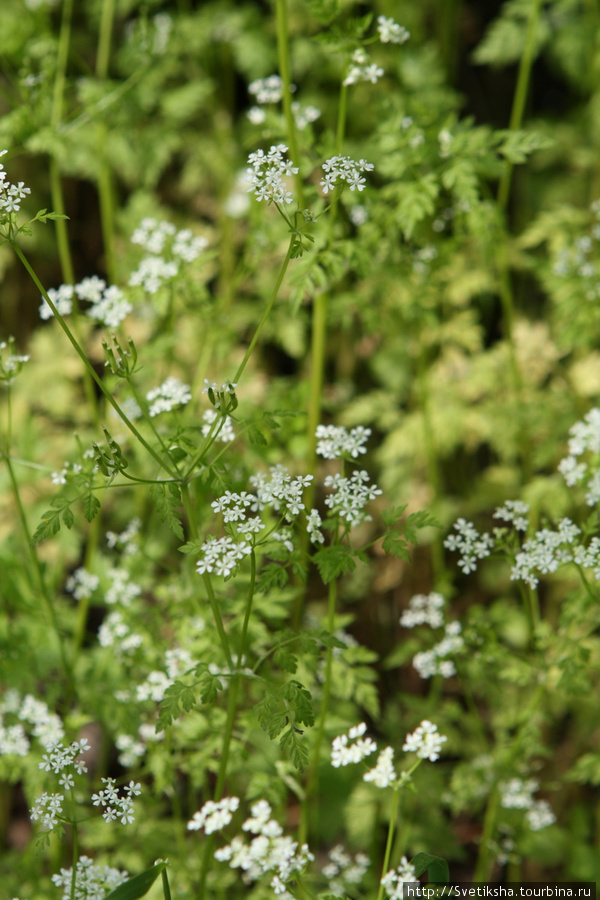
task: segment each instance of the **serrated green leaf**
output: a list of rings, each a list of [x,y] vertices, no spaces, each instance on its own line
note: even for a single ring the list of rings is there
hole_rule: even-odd
[[[340,544],[322,548],[314,556],[314,560],[319,570],[320,576],[326,585],[339,576],[353,571],[356,565],[355,551],[346,546]]]
[[[272,589],[276,587],[281,588],[288,584],[289,578],[287,570],[282,566],[277,563],[268,563],[261,571],[256,584],[256,591],[260,593],[267,593]]]
[[[32,536],[32,543],[35,544],[40,542],[57,533],[61,529],[60,518],[60,512],[56,510],[47,510],[43,515],[40,523]]]
[[[70,506],[64,508],[62,515],[62,521],[69,530],[72,526],[75,518]]]
[[[176,485],[157,482],[151,486],[150,493],[159,517],[178,538],[183,540],[184,536],[180,513],[177,511],[176,506],[180,499],[179,491]]]
[[[91,522],[99,512],[101,506],[100,502],[94,494],[91,491],[82,497],[82,503],[85,517],[88,522]]]
[[[308,749],[305,743],[291,725],[282,735],[279,743],[282,750],[300,772],[304,771],[308,763]]]

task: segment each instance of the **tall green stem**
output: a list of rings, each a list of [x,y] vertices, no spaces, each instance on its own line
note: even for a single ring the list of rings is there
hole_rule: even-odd
[[[114,215],[113,188],[111,172],[106,160],[107,130],[105,122],[99,122],[97,128],[97,154],[99,170],[98,175],[98,191],[100,215],[105,255],[105,265],[109,281],[114,282],[116,277],[115,266],[114,237]],[[103,0],[95,70],[98,79],[105,79],[108,73],[110,54],[110,48],[114,14],[115,0]]]
[[[51,124],[53,131],[57,131],[62,118],[67,65],[70,41],[73,0],[64,0],[63,5],[58,49],[56,75],[55,76],[51,117]],[[55,223],[59,256],[64,281],[69,284],[73,284],[75,280],[68,236],[66,219],[57,219]],[[65,207],[58,163],[55,157],[51,157],[50,164],[50,175],[52,200],[54,211],[64,215]]]
[[[292,235],[285,258],[278,275],[277,280],[270,298],[257,327],[253,337],[242,361],[235,374],[233,381],[237,384],[244,370],[258,340],[264,326],[268,319],[278,294],[290,261],[292,252],[293,237]]]
[[[509,125],[509,130],[516,130],[520,128],[523,118],[536,46],[536,38],[539,22],[542,0],[532,0],[524,51],[521,58]],[[513,166],[511,162],[507,162],[499,185],[497,201],[501,209],[505,209],[508,201],[511,183]]]
[[[308,833],[308,818],[311,799],[316,792],[318,781],[318,768],[328,711],[331,692],[331,679],[333,656],[333,648],[328,646],[326,655],[325,676],[322,693],[321,704],[314,743],[311,756],[307,781],[301,808],[301,819],[299,829],[299,844],[305,843]],[[337,595],[337,583],[335,579],[329,583],[328,602],[327,629],[330,634],[334,632]]]
[[[287,136],[291,159],[298,168],[300,160],[297,143],[295,121],[291,106],[292,102],[290,86],[291,85],[288,26],[287,17],[287,0],[275,0],[278,56],[279,67],[283,88],[282,102],[286,121]],[[305,207],[302,174],[299,170],[294,177],[297,200],[301,209]]]
[[[399,803],[399,789],[395,788],[393,792],[392,805],[389,824],[388,828],[388,832],[381,875],[382,878],[389,870],[389,864],[393,842]],[[382,900],[384,888],[380,878],[380,883],[377,900]]]

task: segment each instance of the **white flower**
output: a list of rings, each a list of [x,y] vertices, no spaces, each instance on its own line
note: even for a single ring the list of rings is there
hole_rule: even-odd
[[[447,740],[446,736],[440,735],[437,731],[437,726],[428,720],[423,720],[414,732],[407,736],[402,749],[406,752],[415,752],[419,758],[435,761],[439,758],[442,744]]]
[[[443,610],[444,600],[443,596],[435,591],[427,595],[419,594],[413,596],[409,602],[409,608],[403,612],[400,621],[400,625],[406,628],[412,628],[422,624],[426,624],[433,628],[437,628],[442,626],[444,622]]]
[[[291,203],[293,199],[292,193],[288,189],[287,184],[283,179],[298,173],[298,169],[284,155],[288,149],[286,145],[280,144],[271,146],[267,154],[262,150],[251,153],[248,158],[248,168],[246,172],[246,180],[249,185],[248,190],[254,193],[259,201],[264,199],[268,202],[283,203]]]
[[[347,86],[363,81],[370,82],[374,84],[384,75],[384,70],[375,64],[369,62],[369,58],[363,49],[356,50],[351,58],[351,64],[344,80],[343,84]]]
[[[472,523],[468,522],[463,518],[459,518],[454,525],[457,534],[448,536],[443,543],[446,548],[460,551],[462,555],[459,561],[459,566],[465,574],[477,570],[477,560],[488,557],[495,543],[492,537],[487,533],[479,534]]]
[[[163,412],[171,411],[174,407],[187,404],[191,399],[190,386],[183,383],[177,378],[170,376],[158,387],[153,389],[147,393],[146,398],[151,404],[149,409],[149,413],[152,418]]]
[[[538,831],[553,824],[557,819],[547,801],[543,800],[536,800],[526,814],[526,819],[532,831]]]
[[[316,453],[326,459],[336,459],[348,454],[354,459],[367,452],[365,444],[372,433],[371,429],[360,426],[353,428],[349,431],[342,426],[324,425],[318,425],[315,433],[317,440]]]
[[[377,761],[376,766],[363,775],[364,782],[373,782],[378,788],[386,788],[392,785],[396,779],[396,774],[393,763],[393,758],[394,752],[392,747],[388,746],[384,750],[380,752]]]
[[[320,183],[325,194],[332,190],[339,181],[348,184],[351,191],[357,190],[362,191],[367,183],[362,173],[372,171],[374,166],[363,159],[355,161],[348,157],[335,156],[326,160],[322,167],[325,176]]]
[[[397,869],[389,871],[381,880],[381,884],[385,889],[387,895],[393,900],[401,900],[404,896],[404,884],[418,881],[417,879],[414,867],[410,864],[404,855],[401,859],[400,865]]]
[[[74,289],[72,285],[63,284],[57,289],[48,289],[47,294],[61,316],[68,316],[72,311],[72,300]],[[53,317],[54,313],[44,297],[42,297],[42,303],[39,308],[40,318],[47,320]]]
[[[338,767],[361,762],[365,758],[372,753],[376,751],[377,747],[374,741],[370,738],[362,738],[366,731],[366,723],[362,723],[351,728],[348,733],[336,737],[332,742],[331,763],[332,767]]]
[[[277,73],[254,81],[248,86],[248,92],[256,98],[256,102],[260,104],[272,104],[280,101],[283,93],[283,83],[281,78]]]
[[[380,15],[377,20],[378,24],[377,29],[382,43],[388,43],[401,44],[406,42],[410,37],[410,32],[404,27],[400,25],[391,18]]]
[[[95,301],[91,308],[87,310],[87,315],[111,328],[117,328],[121,323],[133,309],[132,305],[125,297],[122,291],[117,286],[112,286],[105,289],[103,294],[99,299]]]
[[[203,829],[206,834],[210,834],[217,830],[221,829],[231,822],[233,813],[239,807],[239,798],[233,796],[224,798],[219,801],[207,801],[199,811],[197,811],[187,825],[187,830],[199,830]]]

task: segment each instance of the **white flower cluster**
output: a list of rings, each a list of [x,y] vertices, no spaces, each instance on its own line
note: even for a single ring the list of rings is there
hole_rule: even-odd
[[[461,635],[461,624],[457,621],[445,625],[445,636],[441,641],[429,650],[417,653],[411,662],[421,678],[426,679],[440,674],[443,678],[449,678],[456,674],[456,668],[454,662],[447,657],[459,651],[464,645],[464,641]]]
[[[100,582],[99,576],[89,573],[85,568],[81,567],[73,572],[67,579],[65,583],[65,589],[77,600],[89,599],[98,587]]]
[[[143,645],[143,637],[139,634],[133,633],[120,612],[111,612],[99,627],[98,634],[98,641],[100,646],[105,647],[115,647],[118,656],[130,654],[136,649]]]
[[[600,201],[596,200],[592,203],[590,208],[595,220],[588,234],[583,235],[574,240],[573,244],[562,248],[555,256],[552,269],[553,274],[561,278],[579,279],[585,298],[591,302],[600,299],[600,265],[598,261],[598,242],[600,242]]]
[[[403,611],[400,621],[400,625],[406,628],[412,628],[422,624],[426,624],[433,628],[437,628],[442,626],[444,622],[443,608],[444,604],[444,599],[442,595],[436,592],[432,592],[428,595],[418,594],[413,596],[409,602],[409,608]]]
[[[384,70],[375,64],[370,62],[367,54],[361,47],[352,54],[351,61],[347,74],[343,82],[344,86],[349,86],[359,82],[369,82],[373,84],[377,83],[378,79],[384,75]]]
[[[209,243],[204,237],[195,236],[190,229],[177,230],[176,226],[168,221],[159,221],[151,217],[145,217],[131,237],[131,242],[143,247],[150,255],[142,259],[138,267],[129,278],[129,286],[141,286],[146,293],[155,294],[164,283],[176,277],[180,270],[181,261],[189,263],[197,259]],[[160,254],[168,254],[167,258]]]
[[[110,549],[118,549],[126,556],[131,556],[137,553],[138,549],[138,544],[136,539],[141,527],[141,521],[138,517],[134,517],[123,531],[119,533],[108,531],[106,533],[106,538],[107,544]]]
[[[133,599],[140,595],[142,589],[139,585],[130,580],[130,573],[124,568],[117,567],[109,569],[108,575],[111,580],[110,585],[104,596],[105,602],[109,605],[119,604],[126,607],[130,606]]]
[[[327,425],[318,425],[316,431],[317,445],[316,450],[317,454],[326,459],[337,459],[348,455],[355,459],[360,455],[367,453],[366,444],[371,434],[371,429],[360,426],[353,428],[349,431],[342,426]]]
[[[48,832],[53,830],[59,823],[59,818],[63,810],[64,795],[60,793],[49,794],[44,791],[35,801],[33,806],[30,810],[30,819],[33,821],[39,821],[43,829]]]
[[[569,449],[569,455],[559,463],[558,470],[563,476],[568,486],[572,486],[586,480],[587,493],[585,498],[588,505],[593,506],[600,501],[600,470],[594,468],[580,459],[586,452],[595,456],[600,452],[600,407],[591,409],[585,416],[583,420],[574,424],[570,430]]]
[[[329,853],[329,863],[321,869],[323,876],[329,880],[328,893],[343,898],[347,895],[348,886],[360,884],[370,864],[370,859],[364,853],[357,853],[354,857],[341,845],[336,845]]]
[[[190,386],[181,382],[177,377],[170,376],[158,387],[151,390],[146,394],[146,399],[150,402],[149,415],[154,417],[164,412],[167,412],[178,406],[185,405],[191,400]]]
[[[363,775],[364,782],[371,782],[380,788],[385,788],[391,786],[396,780],[396,773],[393,760],[394,754],[393,747],[389,746],[379,753],[375,767]]]
[[[449,549],[458,551],[462,554],[458,565],[465,574],[475,571],[477,567],[477,560],[489,557],[494,545],[494,539],[486,533],[480,535],[473,524],[460,517],[454,525],[457,534],[448,536],[444,542],[444,546]]]
[[[447,737],[438,733],[437,726],[428,720],[423,720],[414,732],[407,736],[402,749],[406,752],[415,752],[420,759],[427,759],[433,762],[439,758],[442,745],[447,739]]]
[[[289,148],[284,144],[271,145],[267,154],[261,149],[249,155],[246,173],[246,180],[249,185],[248,191],[253,192],[259,201],[265,200],[269,203],[292,203],[293,197],[284,179],[298,173],[298,167],[294,166],[291,161],[283,156]]]
[[[400,866],[393,870],[390,870],[381,880],[381,884],[384,888],[387,895],[392,900],[401,900],[404,896],[404,886],[408,883],[414,883],[418,881],[414,867],[408,861],[404,855],[401,859]]]
[[[380,15],[377,20],[378,24],[377,29],[381,43],[388,43],[401,44],[406,42],[410,37],[410,33],[405,27],[400,25],[391,18]]]
[[[337,736],[332,742],[331,765],[336,768],[360,762],[369,755],[377,750],[377,745],[370,737],[362,738],[368,728],[364,722],[350,728],[349,733]]]
[[[317,108],[311,105],[304,107],[298,102],[296,101],[291,104],[291,107],[297,129],[301,131],[305,129],[310,124],[320,118],[322,112]]]
[[[279,464],[269,468],[270,479],[261,473],[251,476],[249,480],[256,492],[256,498],[251,510],[261,511],[269,507],[276,512],[283,512],[287,521],[292,521],[305,507],[301,500],[304,490],[313,479],[312,475],[292,477],[285,466]]]
[[[4,224],[8,219],[11,214],[19,211],[21,202],[27,195],[31,193],[30,189],[24,185],[24,182],[19,182],[15,185],[8,180],[3,164],[0,164],[0,223]],[[4,156],[8,151],[3,149],[0,153],[0,157]]]
[[[165,671],[159,670],[154,670],[149,673],[145,681],[136,687],[136,701],[143,702],[149,700],[158,703],[163,700],[166,691],[174,682],[178,678],[193,668],[194,662],[189,652],[181,648],[171,648],[165,652]]]
[[[91,796],[93,805],[103,809],[102,816],[107,823],[118,819],[124,825],[130,824],[135,821],[134,796],[141,795],[141,785],[132,781],[122,789],[124,793],[120,796],[117,790],[115,779],[108,777],[100,779],[106,788]]]
[[[223,828],[231,822],[233,813],[236,811],[239,805],[239,797],[232,796],[224,798],[219,801],[207,801],[201,809],[197,811],[187,825],[187,830],[203,830],[207,835]]]
[[[555,822],[556,818],[548,802],[544,800],[535,800],[533,795],[539,786],[537,780],[523,780],[519,778],[515,778],[500,785],[501,805],[505,808],[522,809],[526,810],[526,819],[532,831],[539,831]]]
[[[286,890],[285,884],[295,872],[301,872],[314,857],[306,844],[299,847],[297,841],[283,835],[283,830],[277,821],[271,818],[272,810],[270,804],[265,800],[260,800],[251,807],[252,816],[243,823],[242,830],[255,835],[247,844],[241,836],[236,836],[229,845],[217,850],[214,855],[217,860],[228,862],[231,869],[241,868],[244,882],[251,883],[268,874],[272,874],[270,885],[275,894],[286,899],[290,896]],[[202,817],[203,809],[192,819],[193,823],[197,816]],[[223,824],[228,824],[230,817],[225,816]],[[195,825],[196,828],[204,827],[208,834],[207,826]],[[231,801],[238,803],[237,798],[227,798]],[[221,823],[215,827],[224,827]]]
[[[62,317],[72,313],[73,295],[76,294],[79,300],[91,302],[91,307],[85,312],[89,317],[104,324],[108,327],[117,328],[133,308],[120,289],[116,286],[107,287],[106,282],[96,276],[92,276],[83,279],[80,283],[73,285],[63,284],[57,289],[50,289],[46,292]],[[54,313],[44,297],[39,308],[40,317],[44,320],[52,318]]]
[[[60,773],[65,769],[72,767],[79,776],[87,772],[87,767],[82,755],[90,749],[89,743],[86,738],[73,742],[67,748],[60,742],[52,745],[47,748],[48,752],[42,756],[42,760],[39,764],[39,768],[47,772]]]
[[[372,171],[375,166],[363,159],[355,161],[348,157],[340,156],[335,156],[326,160],[322,167],[325,176],[320,182],[324,195],[333,190],[338,182],[346,183],[352,191],[358,190],[360,192],[365,188],[366,180],[362,173]]]
[[[130,877],[128,872],[107,866],[98,866],[94,864],[92,859],[82,854],[78,859],[76,867],[76,900],[101,900]],[[71,900],[72,876],[72,868],[60,870],[60,874],[54,874],[51,879],[55,886],[64,889],[61,900]]]
[[[523,580],[534,590],[540,581],[538,576],[554,572],[561,566],[574,562],[583,568],[593,568],[596,579],[600,581],[600,539],[594,536],[587,547],[575,540],[582,532],[570,519],[564,518],[559,521],[557,530],[544,529],[537,531],[533,537],[524,542],[522,549],[515,557],[515,564],[511,571],[511,580]]]
[[[22,723],[28,724],[31,728],[31,734],[47,749],[61,741],[64,736],[64,729],[61,719],[55,714],[50,712],[46,704],[29,694],[22,698],[17,691],[9,690],[4,695],[0,704],[0,755],[12,755],[26,757],[30,748],[29,739]],[[12,724],[5,724],[5,717],[16,717],[18,721]]]
[[[324,483],[326,487],[332,488],[332,492],[325,500],[325,504],[353,527],[357,526],[366,521],[370,521],[371,517],[364,512],[366,504],[383,493],[376,485],[369,485],[369,475],[364,469],[353,473],[351,478],[342,477],[339,473],[333,476],[326,476]]]
[[[0,380],[9,386],[13,382],[15,377],[19,374],[23,366],[29,359],[29,355],[17,354],[14,352],[15,348],[14,338],[10,337],[8,342],[0,341]],[[8,353],[4,352],[8,349]]]
[[[515,501],[507,500],[503,506],[496,509],[494,513],[494,517],[507,522],[512,522],[514,528],[518,531],[526,532],[529,526],[529,522],[526,517],[530,507],[527,503],[517,500]]]
[[[236,541],[229,537],[225,537],[218,539],[210,539],[204,542],[201,549],[202,555],[195,566],[198,574],[213,573],[225,577],[230,576],[235,570],[240,560],[252,552],[252,546],[245,541]]]
[[[283,82],[281,78],[277,73],[264,78],[258,79],[250,83],[248,90],[249,94],[255,97],[257,103],[262,105],[278,103],[281,99],[283,94]]]

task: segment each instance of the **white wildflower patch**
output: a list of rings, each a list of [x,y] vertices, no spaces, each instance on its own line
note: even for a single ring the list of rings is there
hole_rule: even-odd
[[[377,750],[377,745],[370,737],[364,738],[367,728],[364,722],[351,728],[348,733],[337,736],[332,742],[331,761],[331,765],[336,768],[358,763]]]
[[[249,94],[254,97],[257,103],[263,105],[278,103],[282,99],[283,91],[283,82],[281,78],[277,73],[264,78],[258,79],[250,83],[248,90]]]
[[[336,155],[326,160],[322,167],[324,176],[320,183],[324,195],[333,190],[337,184],[345,184],[349,186],[351,191],[363,191],[367,182],[363,173],[373,171],[374,165],[363,159],[355,161],[348,157]]]
[[[489,557],[494,546],[494,540],[488,533],[480,534],[474,525],[463,518],[459,518],[453,527],[457,533],[447,537],[444,542],[444,546],[449,549],[460,552],[459,566],[465,574],[475,571],[479,560]]]
[[[400,620],[400,625],[406,628],[413,628],[419,625],[425,624],[433,628],[438,628],[442,626],[444,622],[444,616],[443,611],[444,603],[444,599],[442,595],[436,592],[432,592],[428,595],[420,594],[414,595],[409,602],[409,608],[403,612]]]
[[[367,503],[383,493],[376,485],[369,484],[370,479],[368,474],[364,469],[353,473],[349,479],[338,474],[325,477],[324,485],[332,490],[324,502],[333,512],[337,514],[352,527],[356,527],[366,521],[370,521],[371,517],[364,511]]]
[[[83,855],[78,858],[76,869],[76,896],[88,900],[102,900],[106,895],[125,882],[130,877],[128,872],[105,865],[104,866],[96,865],[91,858]],[[73,880],[71,868],[67,869],[62,868],[59,874],[52,875],[52,881],[55,886],[63,889],[61,900],[70,900]]]
[[[349,887],[357,885],[361,883],[371,863],[369,858],[363,853],[357,853],[354,857],[340,844],[332,848],[328,855],[329,861],[322,869],[322,874],[328,881],[328,892],[337,897],[345,898]]]
[[[370,61],[367,53],[361,48],[353,52],[347,74],[343,82],[344,85],[349,86],[361,82],[368,82],[374,84],[384,75],[384,70],[380,67]]]
[[[232,820],[233,814],[237,809],[239,805],[239,797],[231,796],[218,801],[207,801],[200,810],[195,813],[187,825],[187,830],[203,830],[206,834],[210,834],[227,826]]]
[[[461,635],[461,624],[456,621],[445,625],[445,637],[430,650],[417,653],[412,661],[414,667],[418,672],[421,678],[426,679],[440,674],[443,678],[449,678],[456,674],[456,667],[453,661],[448,657],[460,651],[464,645],[464,640]]]
[[[182,382],[174,376],[170,376],[159,386],[149,391],[146,395],[146,399],[150,403],[149,410],[149,416],[154,417],[164,412],[168,412],[179,406],[186,405],[191,399],[190,386]]]
[[[4,166],[0,163],[0,224],[3,224],[9,220],[10,215],[19,211],[21,207],[21,203],[31,192],[29,188],[21,181],[16,184],[11,183],[8,179]],[[5,150],[0,151],[0,158],[9,151]]]
[[[389,746],[380,752],[377,761],[376,766],[363,775],[363,780],[374,784],[380,788],[386,788],[392,786],[396,779],[396,773],[393,760],[394,754],[393,747]]]
[[[419,758],[428,760],[434,762],[439,758],[443,743],[447,741],[447,737],[438,733],[437,725],[428,720],[423,720],[416,730],[407,736],[402,749],[406,752],[415,752]]]
[[[324,458],[331,460],[348,456],[354,459],[367,452],[366,444],[371,434],[371,429],[360,426],[348,430],[342,426],[327,425],[318,425],[315,433],[317,440],[316,453]]]
[[[544,800],[535,799],[533,795],[538,789],[539,785],[537,781],[532,779],[513,778],[500,785],[500,796],[502,808],[525,810],[525,819],[532,831],[538,831],[553,824],[556,818],[548,802]]]
[[[215,439],[221,442],[226,443],[234,441],[236,436],[233,426],[233,420],[228,416],[223,417],[218,415],[217,411],[213,409],[208,409],[203,414],[202,419],[205,424],[201,426],[201,434],[206,438],[214,431],[213,426],[216,420],[221,420],[216,433]]]
[[[403,26],[399,24],[392,18],[388,18],[380,14],[377,20],[377,29],[380,41],[383,43],[404,44],[410,37],[410,32]]]
[[[284,144],[272,145],[267,153],[261,149],[249,155],[246,173],[246,180],[249,186],[248,191],[253,192],[259,201],[265,200],[269,203],[288,204],[294,199],[285,179],[297,174],[299,170],[290,160],[285,157],[288,147]]]
[[[384,888],[387,896],[393,900],[402,900],[405,895],[404,887],[407,883],[416,882],[417,878],[414,868],[404,855],[401,859],[400,864],[396,869],[388,871],[382,878],[380,883]]]
[[[141,794],[141,784],[130,781],[123,789],[120,795],[117,789],[115,779],[108,777],[100,778],[105,788],[92,795],[92,804],[102,809],[102,816],[106,822],[117,821],[124,825],[132,824],[135,820],[134,797]]]

